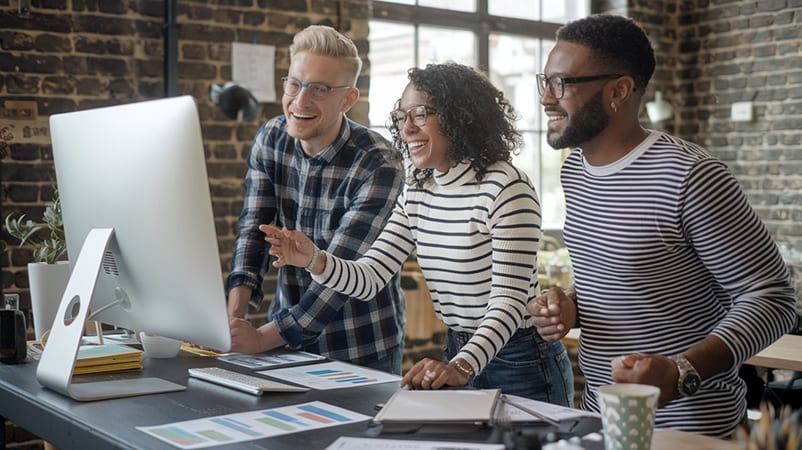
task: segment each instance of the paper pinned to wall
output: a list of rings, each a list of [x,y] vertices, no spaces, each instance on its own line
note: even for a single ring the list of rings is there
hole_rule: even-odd
[[[248,89],[260,103],[276,101],[276,97],[274,77],[275,57],[275,46],[237,42],[232,42],[232,78],[234,82]]]

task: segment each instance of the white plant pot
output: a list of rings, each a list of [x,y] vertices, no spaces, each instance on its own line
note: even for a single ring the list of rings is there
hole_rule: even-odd
[[[69,278],[69,263],[65,261],[60,261],[54,264],[49,264],[41,262],[28,263],[28,272],[33,320],[36,339],[39,340],[46,331],[52,328],[64,292]]]

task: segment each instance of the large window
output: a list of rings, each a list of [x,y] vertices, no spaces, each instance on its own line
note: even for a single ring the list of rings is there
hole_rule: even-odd
[[[514,162],[531,176],[541,198],[544,229],[561,229],[564,221],[564,203],[559,181],[559,170],[563,152],[552,149],[545,141],[545,120],[533,76],[542,71],[548,51],[552,48],[555,31],[564,22],[588,15],[587,0],[460,0],[398,0],[394,1],[373,1],[373,19],[370,24],[370,59],[371,69],[370,105],[370,126],[386,134],[386,119],[407,82],[406,72],[411,67],[422,67],[429,63],[455,61],[484,70],[496,86],[503,90],[522,116],[518,126],[525,136],[525,146]]]

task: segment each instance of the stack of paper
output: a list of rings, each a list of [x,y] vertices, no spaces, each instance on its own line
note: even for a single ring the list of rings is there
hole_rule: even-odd
[[[111,372],[133,370],[142,370],[142,351],[122,344],[104,344],[102,345],[84,345],[80,346],[73,371],[73,375],[107,372]]]

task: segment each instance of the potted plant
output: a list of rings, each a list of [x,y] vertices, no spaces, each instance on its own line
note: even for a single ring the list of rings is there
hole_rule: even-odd
[[[53,199],[45,204],[46,208],[41,223],[26,218],[24,214],[16,218],[14,212],[5,216],[5,230],[13,237],[19,240],[19,246],[21,247],[28,243],[32,245],[34,249],[33,257],[35,261],[54,265],[67,252],[60,201],[57,189]],[[42,233],[43,229],[47,231]]]
[[[9,235],[18,240],[20,248],[27,244],[33,247],[33,261],[27,265],[34,327],[37,340],[50,328],[57,313],[60,302],[69,277],[69,264],[62,260],[67,251],[60,200],[56,189],[53,199],[45,204],[45,211],[41,221],[27,220],[25,215],[8,214],[5,218],[4,225]]]

